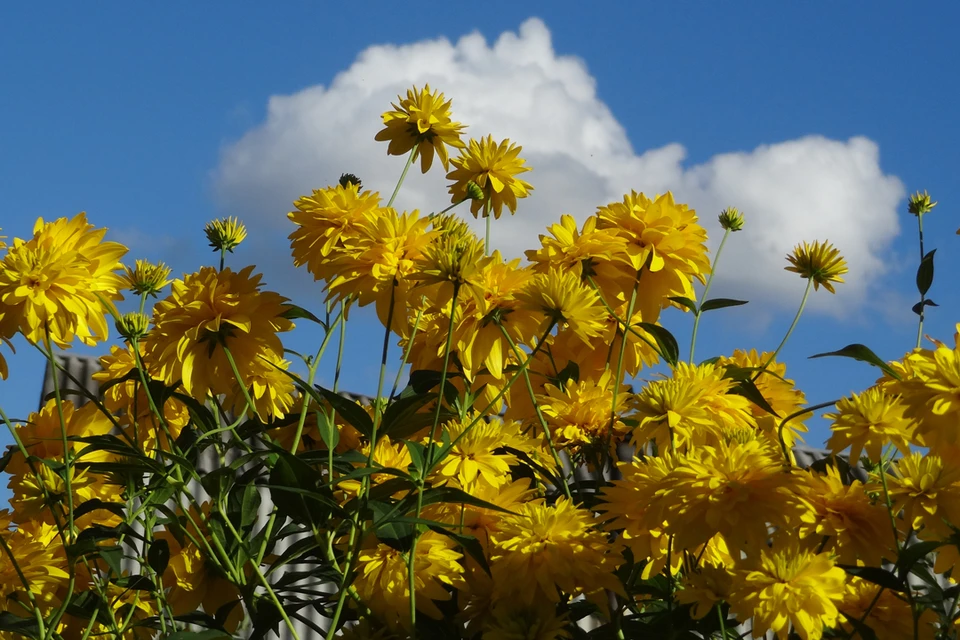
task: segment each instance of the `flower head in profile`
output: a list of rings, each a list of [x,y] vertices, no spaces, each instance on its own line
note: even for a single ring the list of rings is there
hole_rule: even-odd
[[[129,290],[138,295],[150,295],[155,297],[170,282],[168,278],[171,272],[170,268],[162,262],[154,264],[146,260],[137,259],[135,263],[135,267],[131,269],[129,266],[125,266],[124,282]]]
[[[382,116],[384,128],[374,136],[376,141],[389,141],[387,155],[403,155],[415,148],[420,158],[422,172],[426,173],[432,165],[435,152],[446,170],[450,169],[447,147],[463,148],[464,144],[460,138],[464,127],[461,123],[452,121],[450,107],[452,101],[445,100],[444,94],[436,91],[431,92],[429,84],[419,91],[416,86],[407,91],[406,99],[398,96],[399,104],[393,103],[394,110],[385,112]]]
[[[815,241],[812,245],[804,241],[802,245],[797,245],[792,253],[787,255],[787,260],[792,264],[784,269],[799,274],[802,278],[811,280],[816,291],[821,286],[835,294],[833,283],[844,283],[842,275],[848,272],[847,264],[836,248],[828,242]]]
[[[518,199],[526,197],[533,188],[530,184],[516,177],[520,174],[532,170],[519,155],[522,147],[511,143],[508,138],[496,144],[491,135],[479,140],[471,139],[467,148],[462,151],[460,157],[451,160],[455,170],[448,173],[447,178],[455,182],[449,188],[454,203],[471,198],[471,213],[477,218],[482,209],[487,216],[491,210],[497,220],[500,216],[505,205],[511,214],[515,213]],[[485,197],[481,199],[471,197],[470,182],[480,187]]]
[[[918,191],[909,197],[908,209],[909,213],[916,216],[920,216],[930,212],[938,203],[932,200],[928,193],[925,189],[922,193]]]
[[[30,343],[39,344],[44,342],[48,333],[51,341],[61,348],[68,348],[75,338],[90,347],[106,339],[108,332],[104,305],[122,298],[123,281],[116,272],[123,266],[118,262],[128,249],[117,243],[103,241],[106,229],[96,229],[87,222],[85,214],[81,213],[71,219],[61,218],[52,222],[36,221],[31,240],[15,239],[0,262],[0,336],[8,337],[19,331]]]
[[[852,463],[860,460],[861,453],[865,452],[869,459],[875,463],[880,461],[882,449],[888,444],[894,444],[903,456],[909,453],[916,426],[915,421],[905,416],[907,406],[901,402],[898,396],[887,393],[879,387],[872,387],[861,394],[855,393],[836,402],[837,413],[824,414],[825,418],[833,420],[830,437],[826,445],[835,455],[850,445],[850,459]]]
[[[227,251],[232,253],[235,248],[246,238],[247,233],[245,225],[235,217],[228,217],[217,219],[210,222],[206,225],[204,230],[211,247],[216,251]]]

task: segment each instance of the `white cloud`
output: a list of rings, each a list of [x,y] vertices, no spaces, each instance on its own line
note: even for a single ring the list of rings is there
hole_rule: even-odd
[[[467,35],[454,44],[445,39],[369,47],[327,87],[318,84],[293,95],[270,97],[266,120],[224,150],[214,179],[222,208],[266,229],[288,229],[284,216],[292,200],[314,188],[334,183],[342,172],[357,173],[367,186],[389,196],[405,159],[386,156],[386,144],[373,142],[383,110],[411,85],[429,83],[453,99],[454,118],[468,124],[470,136],[508,137],[524,146],[523,155],[535,170],[523,176],[536,187],[530,198],[521,201],[517,216],[495,222],[492,244],[513,256],[537,245],[537,235],[564,212],[581,218],[633,188],[651,193],[672,189],[677,199],[697,208],[715,246],[720,234],[715,215],[725,206],[735,205],[748,214],[747,230],[731,238],[717,278],[717,291],[795,306],[803,283],[783,270],[785,254],[800,240],[828,239],[840,248],[851,266],[842,296],[816,295],[812,306],[836,311],[855,308],[884,271],[883,253],[898,231],[897,206],[905,191],[897,178],[881,172],[877,144],[861,136],[842,142],[814,136],[758,147],[752,151],[720,154],[701,165],[684,167],[685,148],[677,143],[638,154],[633,149],[623,127],[596,94],[594,79],[580,59],[555,54],[549,31],[539,19],[529,19],[515,33],[505,32],[490,46],[479,33]],[[437,168],[425,177],[412,170],[396,203],[399,207],[435,211],[449,203],[442,171]]]

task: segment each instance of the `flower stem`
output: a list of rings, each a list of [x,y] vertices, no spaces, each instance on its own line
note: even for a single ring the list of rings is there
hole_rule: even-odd
[[[407,175],[407,174],[417,155],[418,146],[414,146],[409,155],[406,163],[396,186],[386,206],[388,208],[392,206],[397,195]]]
[[[776,358],[784,346],[794,330],[805,307],[813,283],[813,279],[808,279],[807,285],[797,313],[787,332],[777,348],[757,371],[751,379],[751,381],[756,381],[759,377]]]
[[[925,316],[925,293],[921,292],[919,314],[918,328],[915,348],[920,348],[922,339],[923,327]],[[916,215],[918,222],[918,228],[919,244],[921,264],[925,255],[924,246],[922,218],[923,220],[923,213]]]
[[[710,290],[715,274],[717,265],[727,239],[730,234],[730,229],[726,228],[714,259],[705,287],[697,303],[697,306],[694,312],[695,317],[691,340],[689,362],[693,365],[695,348],[700,320],[702,315],[700,310]]]

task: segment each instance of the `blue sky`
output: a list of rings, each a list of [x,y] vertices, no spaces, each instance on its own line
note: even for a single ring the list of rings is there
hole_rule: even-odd
[[[473,135],[508,135],[527,148],[536,194],[493,238],[506,250],[566,212],[583,215],[627,190],[673,189],[678,200],[695,204],[707,229],[719,239],[714,219],[722,206],[739,205],[748,214],[748,231],[731,239],[716,293],[749,297],[750,306],[705,317],[697,353],[703,358],[741,347],[774,348],[792,318],[803,284],[781,274],[786,248],[801,240],[833,239],[858,268],[832,300],[821,290],[784,353],[789,371],[815,403],[870,385],[876,371],[855,362],[805,359],[811,354],[862,341],[890,360],[912,347],[916,332],[913,281],[917,258],[915,220],[906,214],[905,193],[927,188],[941,205],[924,220],[928,248],[939,248],[927,332],[948,341],[960,316],[960,298],[950,280],[960,266],[958,152],[956,63],[960,52],[952,27],[960,18],[956,3],[742,3],[689,3],[681,11],[667,3],[496,2],[419,5],[398,12],[396,4],[210,3],[146,6],[103,3],[11,4],[0,9],[0,227],[7,236],[25,236],[38,215],[48,219],[87,211],[91,220],[131,247],[129,258],[163,259],[182,272],[210,262],[201,229],[211,217],[236,213],[248,221],[256,236],[231,259],[233,265],[263,264],[268,284],[291,294],[303,306],[320,309],[320,290],[288,267],[285,211],[299,194],[335,181],[340,170],[357,172],[371,188],[389,191],[403,164],[371,139],[391,97],[409,84],[428,80],[447,93]],[[33,349],[18,339],[16,356],[1,346],[13,373],[0,386],[0,407],[21,418],[36,408],[44,363]],[[349,331],[345,387],[371,394],[375,389],[377,326],[361,313]],[[444,197],[441,180],[413,177],[404,192],[403,206],[428,208],[428,198]],[[666,317],[685,350],[690,318]],[[306,330],[288,341],[296,349],[313,343],[317,335]],[[532,106],[521,98],[528,87],[540,97]],[[826,431],[818,426],[809,441],[820,444]],[[475,31],[484,39],[460,40]]]

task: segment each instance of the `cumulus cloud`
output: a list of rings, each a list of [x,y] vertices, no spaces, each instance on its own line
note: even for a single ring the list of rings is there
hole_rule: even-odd
[[[504,217],[494,225],[492,245],[515,257],[538,244],[538,235],[564,212],[582,219],[601,204],[620,199],[630,188],[649,193],[672,190],[678,200],[696,207],[715,244],[721,235],[714,218],[724,206],[735,205],[748,214],[747,229],[732,239],[717,277],[717,291],[795,306],[803,283],[783,269],[786,253],[800,240],[828,239],[840,248],[851,266],[840,304],[817,295],[813,306],[837,312],[857,307],[884,271],[884,253],[898,232],[897,206],[905,192],[899,180],[881,171],[877,144],[860,136],[844,141],[815,136],[761,146],[751,151],[720,153],[701,165],[685,166],[686,151],[680,142],[637,153],[622,126],[597,94],[595,81],[581,59],[555,54],[548,29],[539,19],[529,19],[514,33],[506,32],[490,45],[476,32],[453,43],[443,38],[404,45],[379,45],[368,48],[327,86],[315,85],[294,94],[270,97],[265,121],[225,148],[214,177],[218,201],[225,211],[242,216],[265,231],[288,227],[284,217],[295,197],[334,182],[343,171],[358,174],[366,186],[390,194],[405,159],[386,156],[386,144],[373,142],[383,110],[411,85],[429,83],[453,99],[454,118],[469,125],[470,136],[508,137],[523,145],[523,155],[535,170],[523,176],[536,187],[531,197],[521,201],[516,217]],[[411,171],[396,205],[433,212],[449,204],[443,172],[437,168],[426,176]],[[288,260],[276,253],[267,263],[282,264]]]

